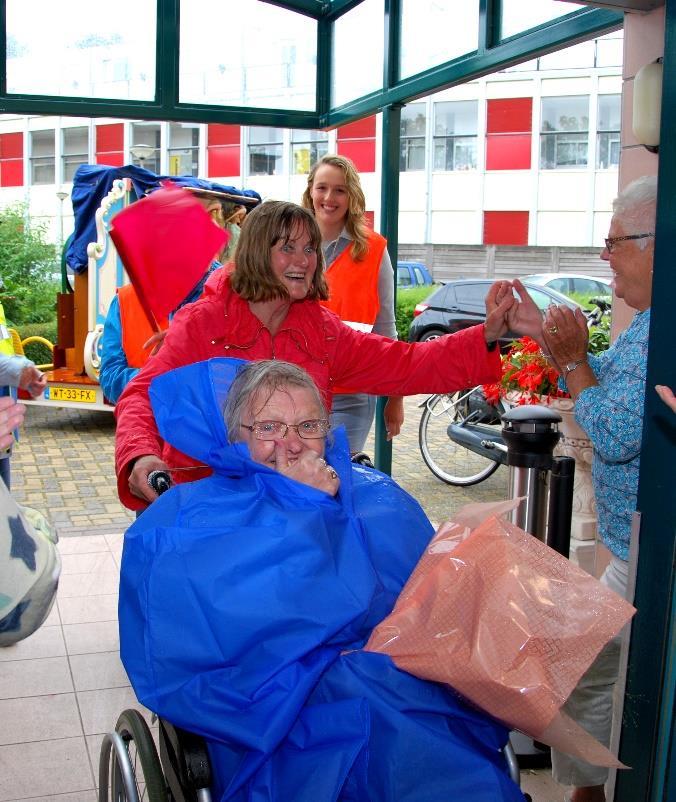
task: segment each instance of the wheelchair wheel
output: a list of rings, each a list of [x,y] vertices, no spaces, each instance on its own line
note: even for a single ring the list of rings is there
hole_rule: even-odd
[[[142,715],[137,710],[127,709],[121,714],[117,722],[114,733],[107,735],[102,743],[99,767],[99,802],[167,802],[168,798],[167,787],[157,751],[150,731]]]
[[[456,443],[449,438],[447,431],[449,424],[461,422],[467,415],[468,390],[452,394],[441,394],[430,396],[425,403],[419,426],[419,445],[423,460],[432,473],[445,483],[455,486],[468,486],[479,483],[493,474],[499,468],[499,463],[475,453]]]

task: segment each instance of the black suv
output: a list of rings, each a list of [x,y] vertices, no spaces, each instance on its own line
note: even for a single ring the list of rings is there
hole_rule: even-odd
[[[409,342],[426,341],[485,321],[485,298],[493,280],[452,280],[438,288],[427,298],[415,307],[414,318],[409,330],[408,338]],[[575,301],[551,289],[533,284],[524,279],[523,283],[534,301],[541,310],[552,304],[568,306],[572,309],[581,308]],[[507,335],[502,344],[508,344],[514,337]]]

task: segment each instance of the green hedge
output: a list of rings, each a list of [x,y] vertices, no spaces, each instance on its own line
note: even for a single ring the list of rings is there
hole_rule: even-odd
[[[52,322],[25,324],[21,326],[17,329],[22,340],[32,336],[38,336],[43,337],[48,340],[53,344],[56,342],[57,330],[56,320]],[[40,343],[29,343],[25,348],[25,355],[37,365],[48,364],[52,362],[52,356],[50,351],[47,347]]]
[[[399,340],[407,341],[409,328],[413,319],[413,311],[416,304],[428,297],[438,287],[434,286],[422,286],[411,288],[397,288],[396,315],[396,326]]]

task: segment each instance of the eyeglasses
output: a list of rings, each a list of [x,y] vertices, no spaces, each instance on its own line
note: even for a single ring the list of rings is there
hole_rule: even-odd
[[[254,421],[253,425],[240,424],[240,426],[252,432],[256,439],[267,441],[286,437],[289,429],[294,429],[301,439],[318,439],[324,437],[328,432],[330,428],[330,422],[326,419],[310,419],[302,422],[296,425],[277,421]]]
[[[605,247],[608,253],[612,253],[615,243],[623,241],[632,240],[654,237],[655,233],[646,233],[642,234],[637,234],[614,237],[604,239]]]

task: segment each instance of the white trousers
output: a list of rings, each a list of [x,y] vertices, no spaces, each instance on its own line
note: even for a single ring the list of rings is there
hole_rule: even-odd
[[[613,709],[613,689],[619,673],[620,649],[626,626],[604,648],[581,679],[562,709],[566,713],[604,745],[609,747]],[[580,787],[604,785],[608,776],[608,769],[596,766],[552,749],[552,772],[554,780],[562,785]],[[613,555],[600,581],[621,596],[626,599],[628,580],[628,563]]]

